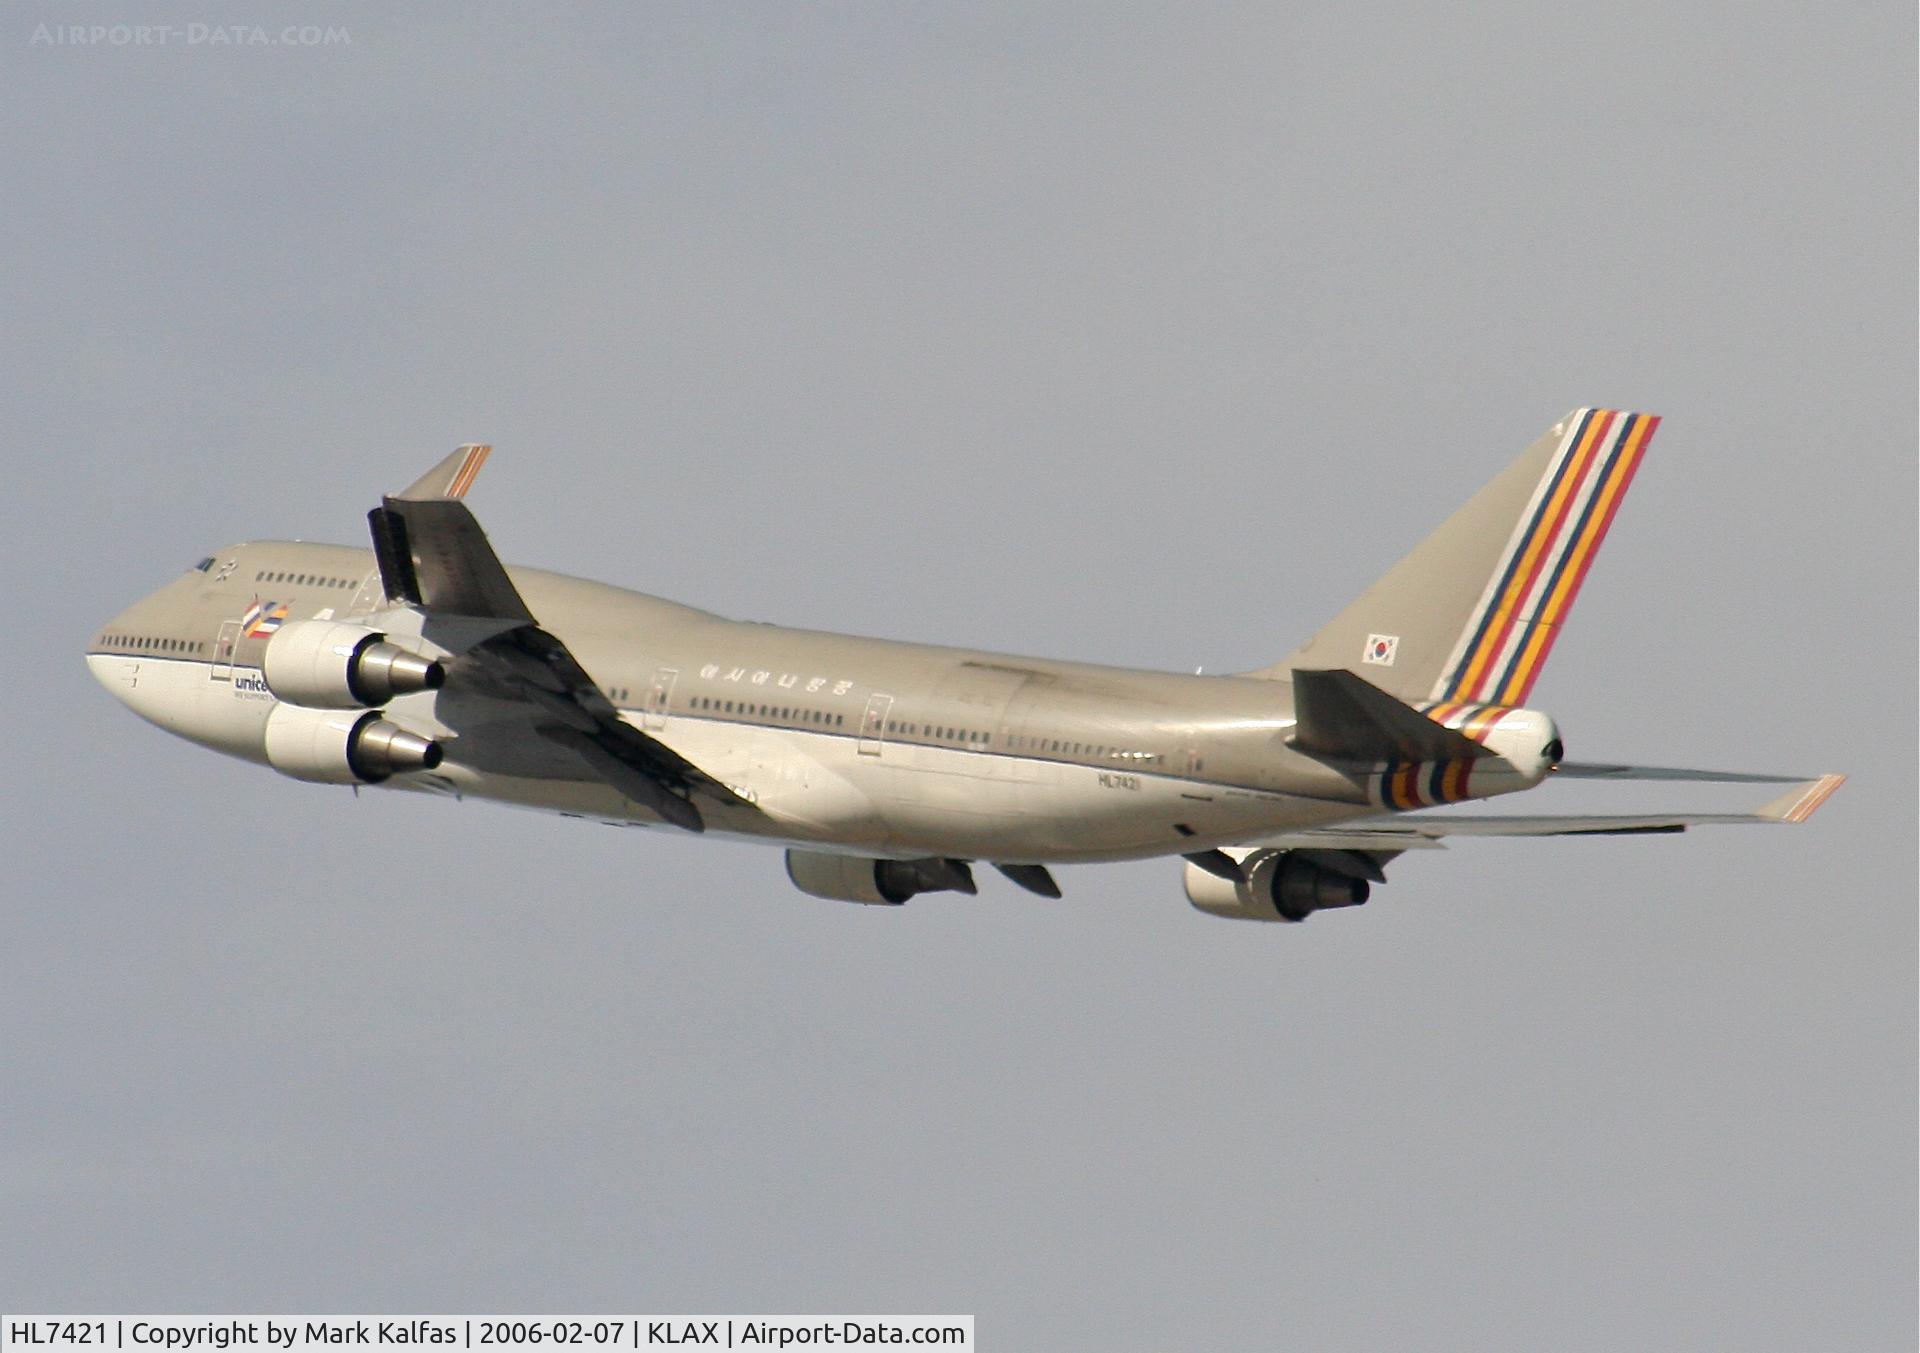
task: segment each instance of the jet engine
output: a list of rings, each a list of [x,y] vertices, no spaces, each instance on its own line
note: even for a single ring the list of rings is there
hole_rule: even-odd
[[[977,892],[969,866],[963,861],[939,858],[903,861],[841,855],[789,849],[785,854],[788,876],[798,889],[816,897],[875,905],[900,905],[919,892],[941,891]]]
[[[326,709],[356,709],[382,706],[398,695],[439,688],[446,678],[443,665],[388,642],[383,633],[349,623],[324,620],[302,620],[285,623],[267,642],[261,668],[268,687],[278,699],[297,705]]]
[[[1298,922],[1319,910],[1362,905],[1370,895],[1369,877],[1379,877],[1378,868],[1365,857],[1339,852],[1258,850],[1242,857],[1238,880],[1224,879],[1189,862],[1184,871],[1185,891],[1193,907],[1209,914],[1233,919]]]
[[[443,753],[439,743],[404,730],[373,711],[329,711],[282,703],[272,707],[264,729],[264,750],[271,767],[295,779],[325,783],[379,783],[398,773],[433,769],[441,763]]]

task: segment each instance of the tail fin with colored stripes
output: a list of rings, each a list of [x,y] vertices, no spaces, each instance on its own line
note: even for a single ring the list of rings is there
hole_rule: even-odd
[[[1658,423],[1657,415],[1583,408],[1570,413],[1302,648],[1254,675],[1284,680],[1297,668],[1346,668],[1408,702],[1460,702],[1510,706],[1525,702]]]

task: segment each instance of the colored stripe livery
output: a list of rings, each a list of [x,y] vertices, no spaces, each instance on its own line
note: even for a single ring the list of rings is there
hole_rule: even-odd
[[[1579,411],[1573,418],[1434,691],[1434,700],[1517,705],[1525,702],[1660,419],[1655,415],[1591,409]]]
[[[1380,804],[1396,812],[1464,801],[1474,797],[1470,787],[1474,759],[1459,759],[1425,763],[1389,761],[1375,779],[1374,796]],[[1509,711],[1508,707],[1455,701],[1421,706],[1422,714],[1456,731],[1481,744]]]
[[[1465,759],[1430,763],[1405,763],[1391,759],[1377,777],[1373,797],[1383,806],[1394,811],[1404,811],[1463,801],[1471,797],[1468,782],[1473,762]]]
[[[1847,776],[1831,774],[1821,777],[1805,788],[1799,797],[1791,801],[1778,815],[1779,820],[1796,824],[1806,821],[1844,782]]]
[[[242,629],[246,638],[266,638],[275,633],[287,619],[289,612],[288,603],[261,602],[256,599],[242,617]]]
[[[458,499],[464,497],[490,454],[491,445],[471,444],[460,449],[465,453],[457,466],[445,492],[445,497]]]

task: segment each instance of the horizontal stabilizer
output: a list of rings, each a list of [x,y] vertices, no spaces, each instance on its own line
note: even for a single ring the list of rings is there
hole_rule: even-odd
[[[1829,774],[1801,785],[1758,809],[1758,816],[1770,820],[1798,824],[1807,820],[1844,782],[1847,777],[1841,774]]]
[[[1683,768],[1653,767],[1621,764],[1562,762],[1553,769],[1557,778],[1638,781],[1683,781],[1729,783],[1759,783],[1802,784],[1806,782],[1806,776],[1728,772]]]
[[[1390,820],[1394,825],[1433,835],[1527,836],[1674,832],[1697,826],[1803,822],[1841,786],[1846,776],[1834,774],[1798,784],[1788,792],[1748,813],[1699,813],[1556,816],[1495,816],[1407,815]]]
[[[1445,727],[1349,671],[1338,669],[1321,671],[1297,670],[1292,673],[1296,726],[1290,745],[1312,756],[1370,763],[1397,760],[1413,764],[1475,759],[1490,755],[1490,750],[1455,730]]]
[[[1521,816],[1403,813],[1244,841],[1242,846],[1300,850],[1318,848],[1376,852],[1439,846],[1444,838],[1455,836],[1518,837],[1676,833],[1696,826],[1803,822],[1840,787],[1846,777],[1835,774],[1798,784],[1785,794],[1747,813],[1654,813],[1615,815],[1531,815]]]

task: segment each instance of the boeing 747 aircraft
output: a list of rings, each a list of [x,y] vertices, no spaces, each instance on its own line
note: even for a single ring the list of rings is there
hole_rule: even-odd
[[[987,862],[1019,887],[1057,898],[1054,865],[1180,856],[1191,904],[1218,917],[1287,922],[1364,902],[1396,856],[1456,837],[1675,832],[1697,824],[1803,822],[1843,780],[1569,762],[1554,720],[1526,703],[1659,420],[1651,415],[1584,408],[1569,414],[1304,646],[1271,667],[1230,677],[1166,674],[741,623],[625,589],[501,563],[464,500],[489,450],[468,445],[370,513],[371,548],[257,541],[226,547],[106,624],[86,655],[96,679],[138,715],[172,733],[302,780],[497,800],[576,817],[782,843],[791,882],[816,897],[896,906],[921,892],[976,890],[972,866]],[[1752,813],[1489,817],[1428,810],[1532,789],[1550,777],[1775,782],[1791,786]]]

